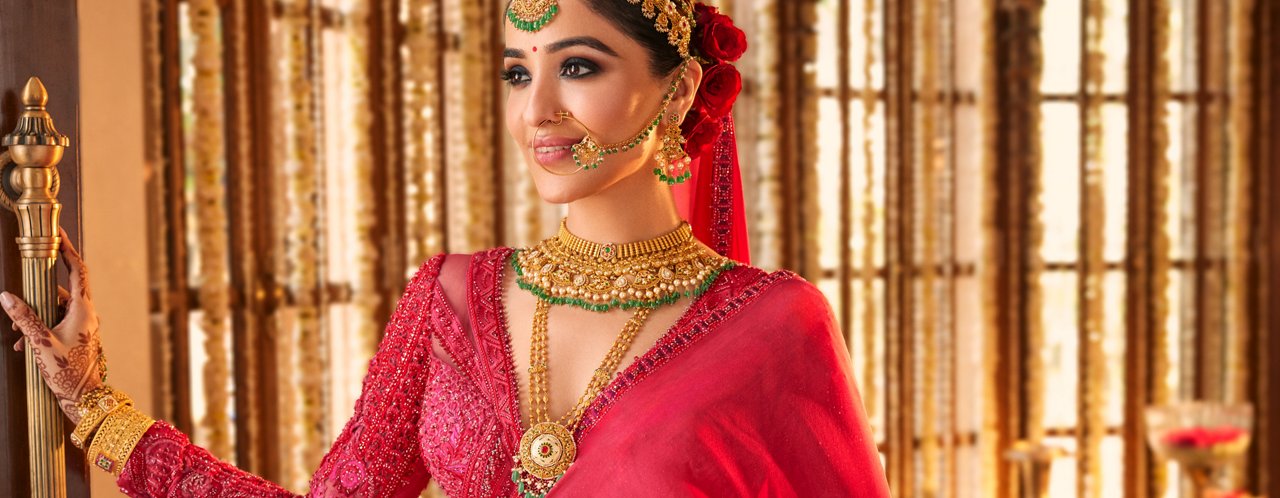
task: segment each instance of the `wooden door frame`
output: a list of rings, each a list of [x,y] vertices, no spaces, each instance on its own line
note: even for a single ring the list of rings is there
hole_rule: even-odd
[[[62,186],[58,197],[62,205],[61,223],[77,246],[81,246],[79,126],[79,66],[77,0],[0,0],[0,134],[8,133],[15,125],[19,111],[19,94],[29,77],[39,76],[50,94],[48,109],[58,130],[72,141],[58,167]],[[29,496],[31,487],[28,458],[25,371],[25,357],[10,347],[21,335],[11,329],[8,317],[0,314],[0,351],[0,428],[0,472],[0,496]],[[0,253],[0,284],[5,289],[22,289],[21,260],[14,239],[18,235],[15,217],[0,212]],[[88,467],[81,452],[66,444],[67,497],[89,497]],[[67,433],[73,428],[68,422]]]
[[[1265,496],[1280,496],[1280,429],[1275,413],[1280,404],[1280,381],[1272,370],[1274,365],[1280,364],[1280,166],[1280,140],[1275,139],[1280,132],[1280,52],[1265,49],[1280,43],[1280,3],[1269,1],[1255,4],[1258,10],[1255,16],[1255,89],[1254,136],[1252,156],[1255,160],[1258,179],[1255,192],[1258,235],[1255,239],[1259,279],[1256,317],[1258,317],[1256,355],[1252,367],[1250,389],[1253,393],[1257,410],[1258,436],[1254,445],[1256,463],[1252,477],[1258,492]]]

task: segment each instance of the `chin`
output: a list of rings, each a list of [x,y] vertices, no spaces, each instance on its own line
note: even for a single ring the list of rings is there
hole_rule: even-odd
[[[562,183],[560,182],[534,182],[539,195],[544,202],[551,204],[567,204],[582,197],[580,193],[573,191],[576,189],[566,188],[561,185],[543,185],[546,183]]]
[[[596,195],[614,185],[634,171],[630,171],[622,169],[610,169],[607,163],[599,169],[584,171],[568,176],[559,176],[546,172],[536,165],[530,168],[530,173],[539,195],[545,202],[553,204],[568,204],[578,200]],[[626,168],[626,165],[613,165],[611,166]]]
[[[605,184],[599,180],[607,180],[603,178],[596,179],[585,177],[596,171],[585,171],[572,176],[561,177],[548,174],[544,172],[539,171],[533,173],[534,183],[539,195],[545,202],[553,204],[567,204],[594,195],[603,189]]]

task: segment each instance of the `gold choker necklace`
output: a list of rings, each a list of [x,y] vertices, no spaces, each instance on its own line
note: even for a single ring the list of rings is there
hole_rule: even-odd
[[[654,308],[675,302],[684,297],[696,297],[705,292],[720,273],[734,266],[733,262],[697,242],[689,225],[684,223],[674,230],[657,238],[626,244],[601,244],[583,239],[569,232],[563,220],[558,235],[528,249],[516,251],[511,257],[518,285],[547,303],[577,306],[588,310],[602,312],[613,309]]]

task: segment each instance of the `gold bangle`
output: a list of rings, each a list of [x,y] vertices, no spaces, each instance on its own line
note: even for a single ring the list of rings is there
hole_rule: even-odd
[[[93,406],[97,401],[103,397],[113,394],[115,391],[112,387],[104,383],[98,387],[84,394],[77,403],[78,408],[82,412]]]
[[[106,417],[101,426],[94,436],[86,455],[92,465],[117,476],[121,475],[125,463],[139,441],[155,421],[131,406],[126,405],[118,408]]]
[[[81,397],[77,408],[80,418],[71,436],[71,442],[77,448],[84,448],[93,432],[111,412],[123,406],[131,406],[133,402],[125,393],[113,390],[110,386],[104,385]]]

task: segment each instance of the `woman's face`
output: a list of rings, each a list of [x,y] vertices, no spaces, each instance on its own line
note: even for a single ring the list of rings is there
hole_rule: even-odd
[[[601,167],[569,174],[576,169],[570,146],[578,142],[589,132],[600,144],[612,144],[630,140],[655,117],[675,75],[655,76],[651,71],[648,50],[590,9],[584,0],[559,0],[560,12],[537,33],[520,31],[507,21],[505,31],[504,72],[509,88],[506,115],[507,129],[522,151],[539,194],[549,203],[567,203],[596,194],[637,173],[652,176],[653,159],[667,122],[657,128],[639,148],[606,156]],[[688,109],[701,72],[685,76],[669,109],[681,117]],[[571,113],[570,120],[557,117],[560,112]]]

